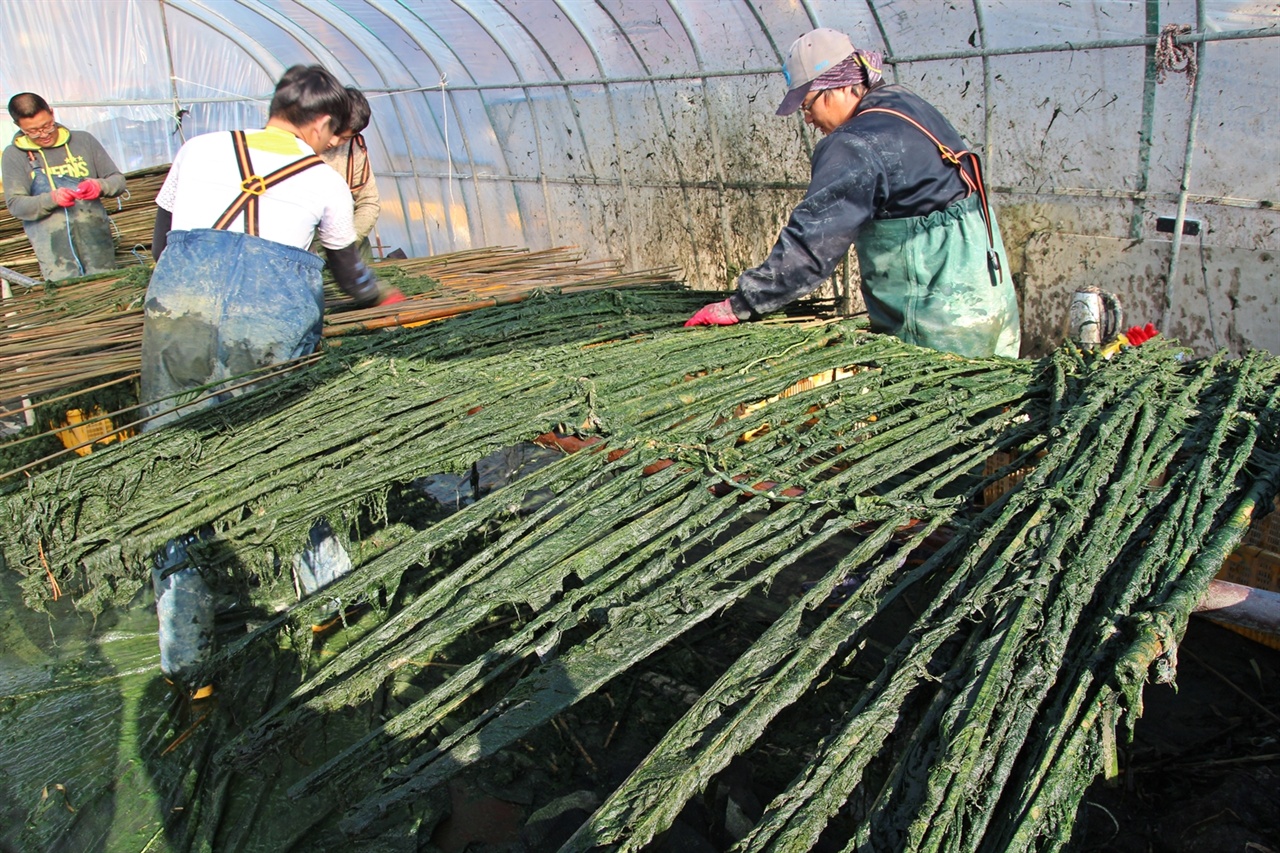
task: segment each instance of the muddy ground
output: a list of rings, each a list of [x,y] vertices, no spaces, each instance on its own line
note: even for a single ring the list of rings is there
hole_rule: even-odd
[[[1144,711],[1131,742],[1122,746],[1119,778],[1097,781],[1086,794],[1078,817],[1076,849],[1101,853],[1203,853],[1209,851],[1280,853],[1280,652],[1199,618],[1193,619],[1180,650],[1177,686],[1147,685]],[[642,675],[625,696],[607,692],[600,707],[578,709],[557,719],[549,740],[523,742],[528,762],[498,763],[451,786],[452,815],[435,828],[425,849],[449,853],[522,853],[554,850],[625,775],[655,735],[647,729],[668,725],[672,711],[686,707],[697,697],[691,686],[663,674]],[[785,782],[786,756],[779,755],[779,767],[735,766],[713,790],[686,809],[676,827],[650,849],[664,853],[711,853],[731,848],[738,814],[752,819]],[[688,651],[667,662],[666,673],[693,672],[707,646]],[[557,788],[570,791],[549,804],[537,795],[541,784],[553,779]]]
[[[1136,727],[1134,740],[1122,752],[1120,778],[1096,782],[1087,794],[1079,819],[1082,849],[1110,853],[1195,853],[1202,851],[1239,851],[1243,853],[1280,853],[1280,652],[1201,619],[1193,618],[1179,652],[1177,689],[1149,684],[1144,693],[1145,713]]]

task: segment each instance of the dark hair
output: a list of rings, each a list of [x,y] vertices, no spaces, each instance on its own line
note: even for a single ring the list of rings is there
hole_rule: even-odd
[[[331,116],[331,130],[337,131],[346,126],[350,118],[351,102],[347,91],[331,73],[319,65],[295,65],[288,69],[277,84],[269,109],[269,118],[280,118],[296,126],[305,125],[324,115]]]
[[[371,119],[371,108],[365,95],[357,88],[348,85],[346,89],[350,100],[350,116],[346,125],[341,132],[358,134],[368,127]]]
[[[12,120],[16,122],[20,119],[30,118],[42,112],[51,111],[50,106],[44,98],[37,94],[29,92],[24,92],[13,96],[8,103],[8,111]]]
[[[885,79],[881,78],[871,83],[859,83],[851,84],[851,87],[859,97],[864,96],[871,91],[890,84]]]

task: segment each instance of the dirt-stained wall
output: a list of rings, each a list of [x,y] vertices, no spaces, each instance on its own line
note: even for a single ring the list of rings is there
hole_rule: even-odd
[[[1263,349],[1280,355],[1280,266],[1273,250],[1202,245],[1195,237],[1182,242],[1169,305],[1166,309],[1166,283],[1172,249],[1171,241],[1148,239],[1139,241],[1056,232],[1030,234],[1019,250],[1022,257],[1021,296],[1024,356],[1039,356],[1059,345],[1065,336],[1070,295],[1078,289],[1093,285],[1118,295],[1124,310],[1124,326],[1153,322],[1161,331],[1204,355],[1224,349],[1236,357],[1248,349]]]

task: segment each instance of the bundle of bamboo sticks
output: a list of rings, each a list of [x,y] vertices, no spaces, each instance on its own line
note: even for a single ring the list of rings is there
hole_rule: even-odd
[[[139,268],[37,288],[17,288],[4,307],[6,332],[0,342],[0,401],[47,394],[84,380],[126,376],[138,371],[144,297],[150,268]],[[374,263],[374,269],[401,287],[408,299],[392,308],[351,309],[350,303],[335,298],[326,317],[326,338],[400,325],[415,325],[488,306],[520,301],[544,289],[570,291],[671,282],[678,270],[656,270],[622,273],[613,261],[585,262],[578,251],[564,247],[535,252],[509,248],[485,248],[407,261]]]
[[[423,281],[439,285],[398,304],[393,310],[374,308],[355,311],[332,311],[326,316],[325,338],[397,326],[410,327],[483,308],[522,301],[532,294],[546,290],[567,292],[668,283],[678,280],[681,272],[675,268],[623,272],[613,260],[586,261],[576,249],[562,247],[535,252],[509,248],[490,248],[469,250],[406,261],[374,263],[375,271],[407,277],[415,288]],[[334,309],[341,307],[341,302],[333,302]]]
[[[129,175],[129,195],[112,214],[113,228],[118,228],[120,271],[34,287],[14,285],[3,307],[4,336],[0,336],[0,419],[36,419],[56,432],[63,411],[79,395],[112,387],[132,398],[139,370],[144,298],[150,276],[150,244],[155,214],[154,200],[168,170],[164,167]],[[407,299],[393,307],[356,309],[332,283],[328,284],[325,338],[364,333],[396,326],[414,326],[487,307],[518,302],[546,289],[563,292],[672,282],[680,275],[676,268],[623,273],[615,260],[586,261],[580,251],[565,246],[536,252],[509,247],[494,247],[374,264],[376,273],[405,292]],[[38,277],[39,267],[19,223],[8,215],[0,223],[0,265]],[[110,412],[93,418],[110,428]],[[138,415],[131,412],[124,420],[133,421]]]

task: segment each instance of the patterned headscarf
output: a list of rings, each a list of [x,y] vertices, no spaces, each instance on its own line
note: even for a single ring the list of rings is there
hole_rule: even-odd
[[[856,49],[851,55],[834,67],[815,78],[809,88],[810,93],[853,85],[871,86],[883,79],[882,56],[881,52]]]

